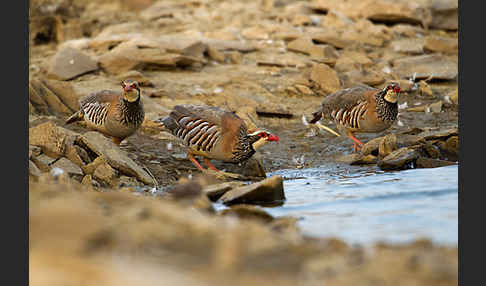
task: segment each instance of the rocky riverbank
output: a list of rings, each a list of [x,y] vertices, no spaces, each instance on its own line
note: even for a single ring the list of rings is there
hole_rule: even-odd
[[[371,283],[414,285],[457,284],[457,249],[437,247],[424,240],[404,247],[380,245],[371,250],[352,247],[337,239],[317,239],[301,236],[294,218],[273,218],[262,209],[248,204],[281,204],[286,198],[279,176],[262,181],[268,172],[286,168],[318,167],[333,162],[348,166],[355,164],[375,164],[383,170],[435,167],[458,163],[458,54],[457,1],[435,0],[389,1],[385,0],[315,1],[256,0],[246,1],[160,1],[146,0],[92,1],[40,0],[30,1],[29,114],[29,158],[31,246],[31,281],[41,285],[54,284],[49,271],[63,283],[61,278],[88,272],[94,284],[109,283],[116,285],[158,281],[163,277],[176,284],[276,283],[280,285],[313,284],[351,285]],[[240,166],[214,162],[216,167],[241,175],[240,180],[221,179],[212,175],[203,176],[185,156],[185,147],[156,121],[169,113],[172,107],[183,103],[215,105],[235,112],[250,124],[266,128],[279,136],[280,142],[263,146],[253,158]],[[380,88],[389,81],[400,81],[399,118],[392,128],[379,134],[357,135],[365,144],[360,153],[351,153],[352,140],[319,131],[304,124],[325,96],[340,89],[362,84]],[[102,89],[119,90],[120,79],[135,78],[142,86],[146,118],[141,129],[118,147],[101,134],[89,130],[82,124],[65,125],[64,120],[78,108],[78,98]],[[218,200],[232,207],[224,213],[215,212],[210,202]],[[58,254],[77,267],[57,268]],[[246,186],[242,180],[250,180],[254,183]],[[113,256],[124,257],[114,262]]]

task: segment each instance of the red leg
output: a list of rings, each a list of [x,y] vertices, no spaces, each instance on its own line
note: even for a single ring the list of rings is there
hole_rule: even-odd
[[[204,163],[211,169],[215,171],[219,171],[217,172],[221,171],[219,170],[212,164],[208,158],[204,157]]]
[[[362,145],[364,144],[354,136],[353,133],[349,132],[347,134],[350,139],[353,140],[354,144],[353,149],[357,151],[359,151],[360,150]]]
[[[203,171],[205,170],[194,157],[191,153],[187,153],[187,157],[193,162],[193,164],[201,170]]]

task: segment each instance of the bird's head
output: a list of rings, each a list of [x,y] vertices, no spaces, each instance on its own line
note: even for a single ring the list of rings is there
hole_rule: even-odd
[[[130,102],[134,102],[138,100],[140,96],[140,90],[138,82],[134,80],[133,80],[128,79],[121,82],[121,85],[123,89],[123,97],[126,101]]]
[[[279,141],[279,137],[275,135],[264,129],[257,129],[253,130],[249,130],[247,135],[249,138],[254,150],[255,150],[260,147],[266,143],[270,141],[278,142]]]
[[[393,82],[391,83],[389,83],[384,87],[383,92],[385,101],[389,102],[390,103],[397,103],[398,99],[398,96],[400,92],[400,88],[399,83]]]

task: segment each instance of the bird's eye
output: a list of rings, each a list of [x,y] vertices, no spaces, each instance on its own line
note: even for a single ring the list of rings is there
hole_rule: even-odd
[[[265,138],[267,137],[267,134],[263,132],[264,133],[260,133],[260,137]]]

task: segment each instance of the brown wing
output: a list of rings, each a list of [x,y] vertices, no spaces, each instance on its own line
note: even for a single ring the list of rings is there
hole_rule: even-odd
[[[164,124],[174,135],[183,140],[186,145],[198,151],[209,152],[213,151],[215,142],[225,137],[236,138],[242,127],[246,127],[241,119],[234,114],[216,107],[191,105],[177,105],[167,118],[162,119]],[[229,148],[233,141],[225,139],[223,142]],[[221,146],[224,150],[226,146]]]
[[[84,97],[79,100],[80,110],[83,114],[86,121],[97,126],[103,125],[106,119],[108,113],[118,101],[120,93],[114,91],[108,90],[104,90],[102,91],[96,92]]]

